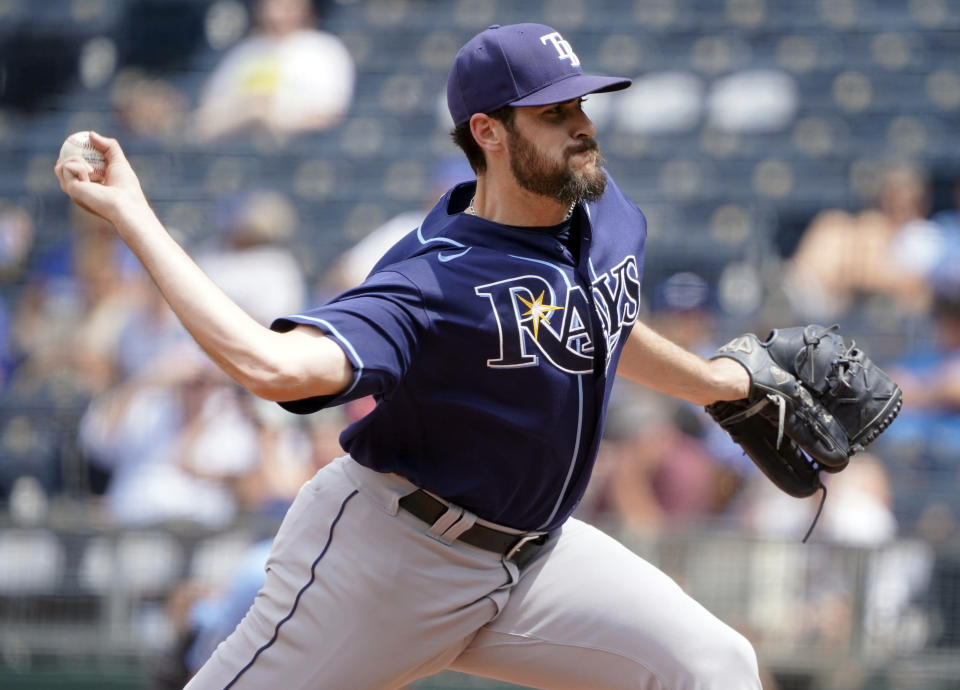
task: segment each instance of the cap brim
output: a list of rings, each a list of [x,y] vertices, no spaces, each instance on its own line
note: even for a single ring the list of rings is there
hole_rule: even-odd
[[[591,93],[597,93],[615,91],[624,89],[631,85],[632,81],[627,78],[577,74],[556,82],[508,104],[517,107],[540,106],[563,102],[575,99]]]

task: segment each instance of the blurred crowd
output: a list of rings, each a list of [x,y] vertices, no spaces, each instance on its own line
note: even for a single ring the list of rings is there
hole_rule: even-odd
[[[370,400],[301,418],[238,389],[197,349],[109,226],[79,209],[71,209],[58,244],[41,243],[29,202],[0,199],[0,502],[12,524],[41,524],[60,501],[83,502],[97,523],[123,528],[186,525],[208,530],[226,529],[244,515],[280,516],[306,478],[338,455],[340,430],[369,410]],[[960,177],[949,198],[935,199],[932,176],[920,160],[898,160],[883,168],[873,182],[873,201],[856,208],[818,208],[789,250],[774,256],[746,325],[760,335],[777,326],[839,322],[845,335],[859,340],[904,387],[904,409],[896,423],[843,473],[824,477],[829,493],[814,541],[877,548],[909,536],[937,546],[958,539],[960,475]],[[112,78],[111,106],[122,134],[168,142],[178,136],[214,151],[221,142],[247,137],[281,148],[304,132],[336,129],[348,116],[354,94],[355,66],[342,40],[322,28],[321,5],[305,0],[260,0],[249,4],[251,28],[230,40],[194,100],[159,74],[122,66]],[[618,382],[593,482],[579,510],[581,517],[644,538],[698,528],[733,529],[758,538],[800,539],[818,509],[817,498],[797,501],[778,492],[701,409]],[[414,228],[444,189],[473,175],[464,161],[437,156],[422,203],[378,226],[316,275],[293,241],[307,225],[290,194],[264,185],[221,196],[202,236],[185,238],[192,255],[227,293],[262,324],[316,303],[360,282],[386,247]],[[743,315],[726,312],[716,278],[691,269],[649,272],[656,278],[644,285],[645,321],[680,344],[707,357],[731,335],[729,322],[744,323]],[[181,632],[184,672],[199,665],[257,589],[267,542],[257,541],[234,582],[217,591],[188,582],[172,597],[171,612]],[[873,567],[881,602],[870,610],[881,628],[926,592],[939,567],[926,552]],[[828,623],[851,614],[850,597],[826,587],[810,600],[806,633],[828,643],[838,631]],[[718,98],[717,110],[738,121],[761,116],[738,99]],[[631,97],[666,87],[681,110],[684,83],[639,83]],[[955,644],[960,631],[942,626],[928,635]],[[766,117],[784,117],[784,104],[776,100]],[[891,600],[889,581],[900,583]]]
[[[363,410],[333,410],[321,421],[285,415],[235,389],[198,352],[109,226],[73,207],[52,242],[38,242],[39,229],[29,202],[3,198],[0,203],[0,377],[2,394],[23,413],[7,421],[1,435],[0,495],[14,508],[21,485],[29,496],[89,493],[110,521],[130,526],[182,519],[209,526],[229,524],[239,512],[256,510],[260,500],[249,478],[285,476],[286,470],[262,471],[263,462],[304,464],[303,473],[326,460],[313,449]],[[785,251],[766,257],[775,268],[740,289],[760,295],[748,315],[731,310],[730,288],[695,265],[670,272],[653,263],[644,286],[646,318],[665,335],[706,357],[741,324],[759,333],[777,326],[838,322],[849,337],[861,338],[881,364],[895,369],[906,391],[905,415],[863,467],[876,465],[878,479],[865,488],[877,516],[862,538],[889,539],[899,530],[924,528],[923,509],[901,506],[886,472],[893,463],[882,456],[909,448],[909,465],[943,465],[951,425],[960,397],[955,373],[960,309],[960,177],[950,198],[934,199],[933,181],[920,160],[897,160],[875,172],[871,201],[859,207],[819,208]],[[357,70],[342,39],[322,29],[325,4],[306,0],[253,0],[210,4],[207,39],[221,48],[196,94],[183,94],[156,69],[150,74],[118,64],[108,87],[119,136],[167,140],[174,135],[211,150],[230,140],[261,137],[277,150],[296,144],[299,134],[338,128],[349,116]],[[730,521],[769,533],[784,528],[790,511],[763,520],[763,499],[752,489],[757,473],[700,412],[623,384],[613,405],[591,510],[648,532],[701,520]],[[200,233],[181,238],[206,272],[237,302],[262,323],[320,302],[361,281],[383,251],[417,224],[444,189],[473,175],[459,155],[436,156],[419,205],[371,228],[348,250],[320,261],[303,253],[296,240],[310,230],[289,190],[269,187],[268,180],[219,194]],[[796,109],[797,93],[770,70],[717,83],[710,99],[711,122],[727,130],[781,127]],[[677,126],[676,114],[644,109],[645,96],[672,94],[679,109],[688,90],[679,74],[640,77],[630,96],[644,115],[630,125],[638,131]],[[744,92],[766,93],[761,107],[745,108]],[[612,118],[603,99],[592,112],[599,123]],[[41,433],[52,421],[61,434]],[[829,480],[854,481],[852,471]],[[924,506],[953,514],[951,505]],[[246,25],[230,15],[245,10]]]

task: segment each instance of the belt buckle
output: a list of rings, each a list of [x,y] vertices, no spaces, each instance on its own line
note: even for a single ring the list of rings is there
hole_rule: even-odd
[[[519,538],[515,544],[508,550],[504,556],[505,559],[509,560],[518,553],[521,548],[527,543],[540,538],[543,534],[535,533],[527,533]]]

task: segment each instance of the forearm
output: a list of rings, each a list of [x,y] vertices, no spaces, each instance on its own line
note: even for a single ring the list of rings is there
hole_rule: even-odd
[[[744,368],[733,360],[725,358],[706,360],[661,336],[644,324],[638,322],[634,326],[621,357],[617,373],[635,382],[672,396],[698,404],[704,405],[720,400],[732,400],[746,397],[749,393],[749,376]]]
[[[151,276],[175,314],[200,346],[229,376],[255,394],[271,400],[281,401],[336,394],[346,388],[353,378],[352,366],[339,346],[316,329],[303,325],[283,334],[275,333],[249,316],[210,280],[165,229],[150,207],[134,172],[116,141],[91,132],[90,142],[106,159],[106,171],[102,183],[90,181],[92,166],[79,156],[70,156],[57,162],[54,169],[62,189],[81,207],[111,222]]]
[[[238,383],[258,395],[277,400],[331,394],[340,390],[344,383],[343,356],[336,345],[324,338],[316,338],[309,344],[316,347],[316,362],[324,361],[325,351],[331,348],[329,373],[319,370],[299,369],[296,364],[300,359],[291,350],[295,336],[276,333],[254,320],[227,296],[199,267],[165,229],[147,204],[132,204],[119,209],[114,220],[118,233],[143,265],[178,318],[199,345],[222,370]]]

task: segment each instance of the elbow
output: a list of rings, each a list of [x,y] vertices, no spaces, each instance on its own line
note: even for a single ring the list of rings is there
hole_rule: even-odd
[[[277,357],[273,359],[261,360],[254,364],[238,368],[235,378],[242,386],[258,397],[274,402],[284,402],[314,397],[336,395],[344,390],[352,383],[354,375],[353,367],[345,357],[323,364],[313,359],[304,361],[293,358]]]
[[[287,371],[280,367],[259,365],[261,366],[238,368],[235,380],[243,387],[256,396],[272,402],[280,402],[307,397],[311,397],[311,393],[302,393],[298,390],[304,387],[304,380],[293,372]]]
[[[293,399],[293,397],[288,390],[270,380],[260,377],[255,378],[251,378],[241,383],[249,392],[260,398],[273,402],[281,402]]]
[[[232,352],[233,356],[222,358],[222,366],[235,381],[253,394],[269,401],[280,402],[338,394],[353,382],[354,374],[353,367],[339,346],[312,329],[302,330],[297,329],[283,334],[268,332],[267,337],[249,342],[242,352]]]
[[[249,353],[241,357],[212,357],[226,374],[236,383],[254,395],[274,402],[290,398],[290,388],[295,385],[297,377],[280,359],[253,355]],[[213,354],[209,349],[208,353]]]

